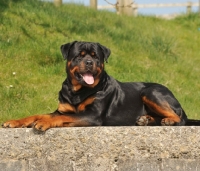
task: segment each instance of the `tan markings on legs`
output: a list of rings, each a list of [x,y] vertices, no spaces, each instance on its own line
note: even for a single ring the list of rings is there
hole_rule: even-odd
[[[69,104],[70,103],[66,103],[62,104],[64,103],[59,103],[58,107],[58,111],[66,113],[66,112],[70,112],[75,113],[76,111],[75,107]]]
[[[93,103],[95,99],[95,97],[92,97],[88,98],[80,104],[79,105],[77,109],[78,112],[83,111],[85,110],[86,106]]]
[[[88,126],[91,124],[85,121],[81,120],[81,118],[72,116],[62,115],[57,115],[55,116],[50,117],[52,118],[45,119],[41,119],[35,122],[34,128],[37,130],[41,131],[45,131],[50,128],[61,127],[65,127],[82,126]]]
[[[173,121],[178,123],[179,121],[180,123],[180,117],[172,110],[167,102],[164,103],[160,106],[153,102],[146,98],[148,97],[144,96],[143,95],[142,99],[144,103],[145,104],[152,110],[157,114],[162,117],[165,118],[169,118],[170,120],[174,120]]]
[[[21,119],[16,120],[12,120],[5,122],[2,126],[2,127],[15,128],[27,127],[31,127],[34,122],[41,119],[46,119],[51,117],[51,115],[47,114],[45,115],[37,115],[31,116]]]

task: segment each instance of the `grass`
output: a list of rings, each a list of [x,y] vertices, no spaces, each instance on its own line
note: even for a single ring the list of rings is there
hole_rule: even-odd
[[[80,5],[67,4],[57,8],[53,4],[45,2],[40,2],[36,0],[1,0],[0,5],[0,93],[0,99],[1,103],[0,114],[0,122],[10,119],[15,119],[34,114],[46,113],[53,112],[57,107],[57,102],[58,92],[66,76],[65,71],[65,62],[62,57],[60,51],[60,45],[75,40],[93,41],[98,42],[110,48],[112,53],[106,65],[106,69],[109,74],[121,81],[132,81],[157,82],[165,85],[169,87],[181,103],[186,112],[190,118],[200,119],[200,115],[198,110],[200,105],[200,84],[199,79],[200,67],[200,53],[199,49],[200,39],[200,22],[198,14],[184,15],[173,20],[165,20],[152,17],[143,16],[135,17],[119,16],[113,13],[104,11],[96,11]]]

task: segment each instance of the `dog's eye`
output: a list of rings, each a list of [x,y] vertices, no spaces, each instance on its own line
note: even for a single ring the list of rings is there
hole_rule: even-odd
[[[95,59],[99,59],[98,58],[95,52],[91,52],[91,56]]]
[[[85,56],[86,52],[85,51],[81,51],[80,55],[81,53],[81,56]]]
[[[91,56],[95,56],[95,52],[91,52]]]

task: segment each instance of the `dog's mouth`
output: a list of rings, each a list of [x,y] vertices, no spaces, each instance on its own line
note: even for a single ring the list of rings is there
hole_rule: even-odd
[[[94,83],[94,76],[95,78],[94,74],[90,73],[92,72],[87,72],[85,73],[75,73],[75,75],[78,81],[84,81],[86,84],[91,85]]]

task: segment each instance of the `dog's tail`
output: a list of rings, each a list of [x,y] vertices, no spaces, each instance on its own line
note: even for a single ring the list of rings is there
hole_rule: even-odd
[[[186,126],[200,126],[200,120],[190,119],[188,119],[185,125]]]

